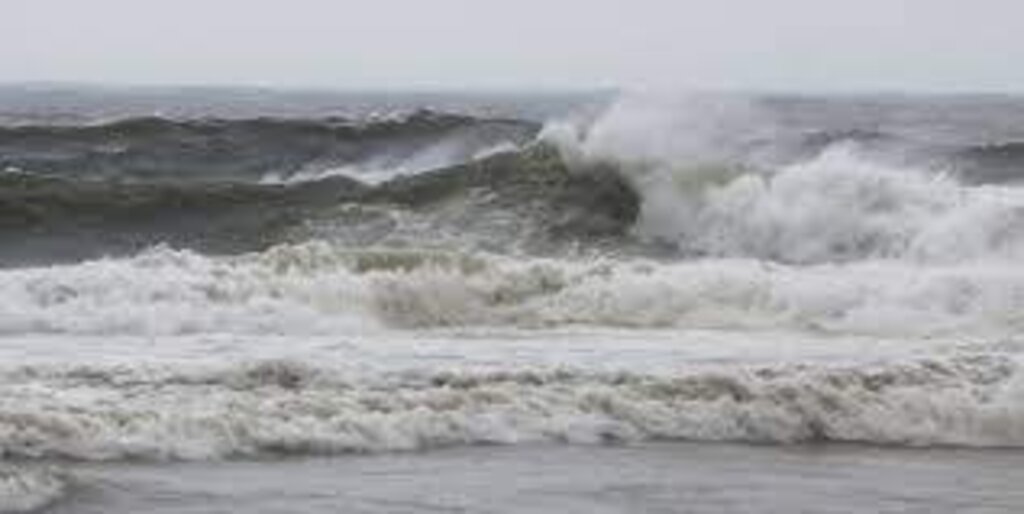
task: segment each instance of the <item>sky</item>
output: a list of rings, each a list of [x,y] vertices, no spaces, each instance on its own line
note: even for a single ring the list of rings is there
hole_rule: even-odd
[[[951,91],[1024,92],[1024,2],[1015,0],[290,0],[2,0],[0,7],[0,82],[81,82],[111,84],[242,85],[352,89],[443,89],[686,88],[796,91]]]

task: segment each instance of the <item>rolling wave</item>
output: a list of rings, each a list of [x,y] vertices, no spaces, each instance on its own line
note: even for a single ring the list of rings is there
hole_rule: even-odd
[[[264,184],[240,182],[152,182],[96,180],[75,180],[22,173],[0,174],[0,242],[0,261],[10,264],[72,261],[108,255],[128,255],[158,244],[215,253],[238,253],[264,249],[277,244],[316,238],[362,245],[423,243],[453,238],[452,245],[501,237],[500,245],[543,246],[545,242],[587,241],[624,235],[635,218],[637,198],[614,173],[572,174],[549,147],[535,146],[520,151],[504,152],[431,172],[395,178],[373,186],[342,175],[284,184]]]
[[[539,127],[527,121],[477,118],[424,111],[358,122],[340,118],[312,119],[275,118],[176,120],[161,118],[135,118],[94,125],[58,126],[51,125],[0,127],[0,169],[13,169],[77,179],[157,180],[177,182],[186,181],[258,181],[270,176],[286,179],[295,174],[311,174],[341,167],[390,168],[419,156],[425,168],[442,167],[467,161],[480,152],[500,144],[516,146],[531,141]],[[422,157],[432,151],[432,160]]]

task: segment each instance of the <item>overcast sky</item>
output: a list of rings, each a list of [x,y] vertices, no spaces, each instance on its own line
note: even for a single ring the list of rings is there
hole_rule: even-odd
[[[67,81],[158,84],[232,84],[353,88],[545,88],[625,86],[797,90],[1024,91],[1024,0],[255,0],[1,0],[0,5],[0,82]]]

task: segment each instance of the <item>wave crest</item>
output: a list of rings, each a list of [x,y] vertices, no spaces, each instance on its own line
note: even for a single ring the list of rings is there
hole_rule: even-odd
[[[566,160],[584,173],[591,167],[613,165],[640,195],[640,214],[633,233],[644,239],[667,242],[686,255],[760,259],[800,264],[895,258],[924,262],[960,262],[990,259],[1015,260],[1024,256],[1024,192],[1011,186],[969,186],[940,171],[886,163],[865,157],[854,143],[832,143],[815,156],[783,164],[766,157],[755,142],[773,129],[749,99],[695,97],[682,101],[624,99],[591,124],[583,127],[552,125],[542,136],[558,146]]]

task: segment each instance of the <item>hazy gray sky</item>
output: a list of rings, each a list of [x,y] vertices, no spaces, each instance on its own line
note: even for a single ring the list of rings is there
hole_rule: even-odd
[[[121,83],[230,84],[356,88],[465,87],[549,87],[633,86],[811,90],[995,90],[1024,92],[1024,0],[1006,0],[332,0],[3,0],[0,6],[0,81],[77,81]]]

